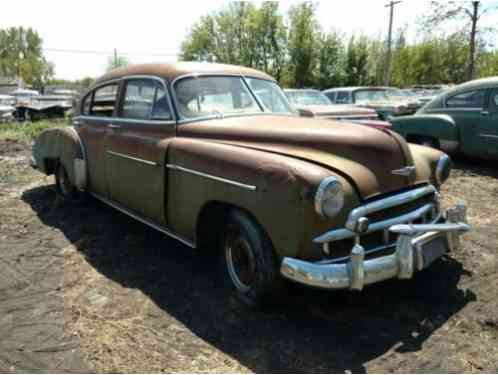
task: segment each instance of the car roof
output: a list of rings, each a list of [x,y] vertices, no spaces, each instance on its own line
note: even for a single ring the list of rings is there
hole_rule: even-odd
[[[376,86],[356,86],[354,87],[341,87],[328,89],[323,91],[324,93],[328,92],[343,91],[349,91],[351,92],[359,90],[365,90],[371,89],[369,90],[384,89],[392,89],[392,87]]]
[[[482,89],[487,88],[498,87],[498,76],[493,76],[491,77],[483,78],[467,82],[456,86],[446,91],[445,94],[446,96],[455,94],[460,92],[465,91],[476,89]]]
[[[238,75],[258,78],[275,81],[272,77],[260,71],[253,69],[234,65],[200,62],[178,62],[174,63],[160,63],[132,65],[121,68],[115,69],[104,75],[96,80],[96,85],[110,80],[122,78],[128,76],[149,75],[162,77],[172,81],[175,79],[185,75],[207,74],[220,75]]]

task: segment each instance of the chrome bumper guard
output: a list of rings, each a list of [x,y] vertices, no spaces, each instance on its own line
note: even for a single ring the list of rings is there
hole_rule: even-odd
[[[327,289],[341,289],[362,290],[364,286],[392,278],[411,279],[415,271],[419,271],[429,265],[424,262],[424,246],[440,236],[445,240],[436,244],[439,248],[434,259],[438,258],[448,251],[454,251],[459,245],[459,236],[470,229],[466,216],[466,206],[458,205],[446,211],[445,222],[441,223],[419,224],[415,225],[407,224],[398,224],[390,225],[388,229],[391,233],[398,234],[398,239],[394,245],[395,249],[393,254],[365,260],[365,251],[358,241],[353,247],[348,261],[343,263],[334,263],[325,261],[315,262],[309,262],[287,257],[282,260],[280,271],[284,277],[293,281],[315,287]],[[442,245],[445,249],[439,249]]]

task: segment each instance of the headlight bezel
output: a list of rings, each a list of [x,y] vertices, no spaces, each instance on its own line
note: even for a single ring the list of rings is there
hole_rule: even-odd
[[[332,218],[336,216],[343,209],[344,205],[344,192],[343,185],[337,177],[333,176],[330,176],[323,179],[320,183],[315,193],[314,206],[316,213],[325,218]],[[337,195],[333,198],[339,200],[339,204],[334,212],[327,212],[325,205],[327,198],[327,193],[329,193],[331,188],[338,189],[335,194]]]
[[[446,182],[450,175],[452,167],[452,163],[451,159],[448,155],[444,154],[439,159],[436,166],[435,173],[435,177],[436,181],[439,186]]]

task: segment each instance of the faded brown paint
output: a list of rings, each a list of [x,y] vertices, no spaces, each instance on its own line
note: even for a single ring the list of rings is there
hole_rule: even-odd
[[[312,248],[312,238],[330,229],[343,226],[350,211],[364,200],[424,183],[433,182],[435,165],[441,153],[437,151],[410,146],[400,137],[390,131],[332,121],[263,114],[177,124],[151,124],[138,121],[134,123],[113,118],[81,118],[82,125],[75,128],[84,143],[87,154],[88,190],[131,210],[152,221],[169,229],[185,238],[195,242],[199,215],[210,202],[220,202],[245,209],[260,223],[269,235],[279,256],[291,256],[307,259],[317,258]],[[251,69],[223,65],[197,64],[143,65],[117,70],[98,80],[97,85],[112,79],[128,75],[149,75],[170,79],[189,73],[241,74],[267,79],[271,77]],[[58,129],[44,132],[37,141],[34,151],[38,165],[48,158],[61,158],[70,169],[71,159],[83,156],[73,132]],[[345,208],[333,219],[319,217],[314,210],[313,201],[317,186],[326,176],[335,176],[343,185],[345,193]],[[251,191],[218,181],[166,168],[166,164],[173,164],[256,187],[256,191]],[[412,179],[394,175],[390,172],[408,165],[415,165],[418,173]],[[106,151],[111,151],[150,162],[145,164],[111,155]],[[110,129],[109,124],[121,126],[118,130]]]
[[[188,74],[205,74],[240,75],[264,79],[274,81],[272,77],[258,70],[233,65],[225,64],[202,63],[196,62],[181,62],[177,63],[147,64],[134,65],[116,69],[108,73],[97,80],[96,85],[113,79],[117,79],[125,76],[142,75],[147,75],[161,77],[171,81],[181,76]]]

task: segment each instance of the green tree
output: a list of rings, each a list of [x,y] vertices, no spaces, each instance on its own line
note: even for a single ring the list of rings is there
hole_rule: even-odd
[[[344,84],[346,79],[346,69],[345,48],[341,36],[338,32],[334,31],[329,33],[319,33],[317,37],[317,69],[315,75],[316,86],[322,89],[340,86]]]
[[[320,31],[315,15],[315,4],[308,2],[303,2],[290,8],[289,13],[288,51],[289,57],[289,64],[288,64],[290,84],[295,87],[300,88],[314,85],[315,81],[313,74],[316,62],[316,49],[318,36]]]
[[[360,36],[357,40],[356,36],[352,36],[349,41],[347,49],[346,60],[346,84],[351,86],[362,85],[369,85],[368,62],[368,38],[365,36]]]
[[[26,84],[39,88],[49,79],[53,77],[54,71],[53,65],[46,60],[43,54],[42,47],[42,40],[38,33],[31,28],[15,27],[0,30],[0,74],[13,77],[21,77]]]
[[[476,56],[478,40],[481,31],[479,22],[485,14],[496,11],[496,6],[485,5],[483,1],[469,1],[451,1],[445,2],[435,1],[431,1],[427,14],[423,23],[424,27],[432,29],[438,26],[451,21],[459,23],[463,27],[458,31],[467,33],[468,39],[467,79],[472,80],[475,75]]]

